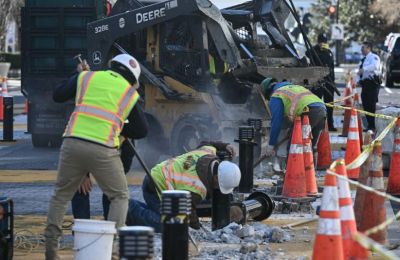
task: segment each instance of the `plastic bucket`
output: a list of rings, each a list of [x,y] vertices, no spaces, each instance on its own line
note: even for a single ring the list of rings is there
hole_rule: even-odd
[[[113,238],[116,233],[115,222],[109,221],[94,220],[84,219],[74,219],[74,225],[72,229],[74,232],[74,260],[88,260],[92,259],[101,260],[110,260],[112,255]]]

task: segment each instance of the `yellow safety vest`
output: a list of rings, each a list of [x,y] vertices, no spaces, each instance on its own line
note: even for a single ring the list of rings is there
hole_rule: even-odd
[[[282,100],[284,107],[284,111],[286,116],[293,122],[297,116],[301,115],[309,104],[316,103],[323,103],[323,101],[304,87],[296,85],[287,85],[277,89],[273,92],[272,97],[279,98]]]
[[[94,142],[110,147],[119,147],[119,136],[125,121],[140,95],[137,92],[124,77],[117,73],[112,71],[84,71],[78,76],[77,91],[75,103],[75,108],[69,120],[68,124],[64,133],[64,137],[75,137]]]
[[[152,179],[161,191],[168,190],[184,190],[192,192],[199,195],[204,199],[207,194],[207,189],[199,177],[196,168],[197,161],[203,156],[208,155],[216,155],[216,148],[212,146],[203,146],[198,149],[165,161],[152,168],[151,173]]]

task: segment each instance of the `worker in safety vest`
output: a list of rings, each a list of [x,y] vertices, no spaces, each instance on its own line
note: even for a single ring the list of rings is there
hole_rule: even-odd
[[[266,78],[261,84],[265,98],[269,101],[269,106],[272,115],[270,136],[269,140],[269,144],[267,148],[267,155],[272,157],[276,153],[278,138],[283,125],[291,126],[297,116],[301,116],[304,112],[308,112],[310,123],[312,130],[312,142],[313,150],[316,151],[316,146],[320,133],[325,128],[326,112],[326,107],[322,100],[305,88],[286,81],[280,82],[273,78]]]
[[[239,184],[241,176],[240,170],[236,164],[228,161],[219,162],[217,156],[217,150],[226,151],[234,156],[235,152],[232,146],[228,144],[219,142],[210,142],[208,143],[203,143],[195,150],[181,155],[171,159],[164,161],[152,168],[151,173],[151,181],[146,175],[142,186],[143,196],[146,204],[136,200],[130,200],[127,221],[127,225],[141,225],[150,226],[154,228],[156,232],[160,232],[161,228],[160,211],[160,200],[161,196],[160,192],[167,190],[185,190],[191,192],[192,208],[190,218],[190,227],[197,229],[201,227],[196,212],[196,206],[199,202],[207,197],[211,199],[214,189],[218,189],[224,194],[231,193]]]
[[[46,241],[46,251],[45,255],[47,260],[59,259],[58,252],[58,243],[62,233],[61,228],[67,205],[71,199],[88,172],[92,174],[100,187],[110,200],[108,219],[115,222],[117,228],[125,225],[128,208],[129,191],[118,149],[120,145],[120,134],[126,120],[129,120],[129,124],[144,123],[142,122],[133,122],[134,116],[134,107],[139,98],[137,90],[139,85],[140,65],[135,58],[127,54],[123,54],[113,57],[110,70],[102,71],[83,71],[71,77],[64,85],[57,89],[58,95],[65,93],[64,97],[67,101],[71,96],[75,96],[75,108],[66,127],[58,165],[58,174],[54,194],[51,199],[47,219],[47,225],[44,233]],[[124,126],[128,128],[133,126]]]

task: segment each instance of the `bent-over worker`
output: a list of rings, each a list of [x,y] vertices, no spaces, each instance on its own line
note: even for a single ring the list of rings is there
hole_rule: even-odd
[[[167,190],[185,190],[191,192],[192,208],[190,218],[190,226],[198,230],[201,226],[196,213],[196,206],[199,202],[207,197],[211,198],[214,189],[218,187],[223,194],[231,193],[239,184],[241,176],[240,171],[237,165],[228,161],[219,162],[216,155],[218,150],[224,150],[234,155],[234,147],[226,143],[216,142],[211,142],[207,143],[203,142],[198,148],[192,151],[162,162],[151,169],[151,180],[146,176],[142,185],[143,196],[146,203],[135,200],[130,200],[127,221],[127,225],[141,225],[150,226],[154,228],[156,232],[160,232],[161,228],[160,211],[160,204],[161,194],[157,193]]]
[[[321,131],[325,128],[326,112],[326,107],[322,100],[305,88],[303,86],[295,85],[287,81],[279,82],[272,78],[266,78],[261,84],[266,99],[269,100],[269,106],[272,115],[270,136],[267,148],[267,155],[272,156],[276,154],[278,139],[284,121],[292,126],[297,116],[301,116],[306,110],[308,113],[309,119],[312,130],[312,146],[315,153],[316,147]]]

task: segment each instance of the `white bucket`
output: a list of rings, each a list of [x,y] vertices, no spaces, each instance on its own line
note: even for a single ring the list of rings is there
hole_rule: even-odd
[[[74,260],[110,260],[112,255],[113,238],[116,233],[115,222],[109,221],[94,220],[84,219],[74,219],[74,225],[72,229],[74,232]]]

